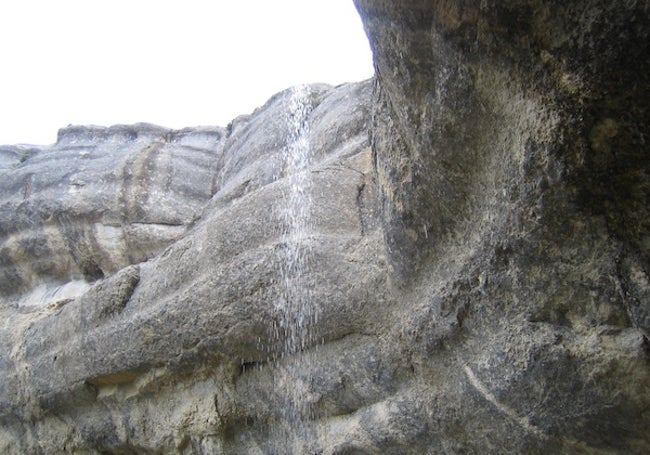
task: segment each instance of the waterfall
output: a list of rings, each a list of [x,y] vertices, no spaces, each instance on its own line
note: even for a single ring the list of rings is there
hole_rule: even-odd
[[[273,325],[273,337],[279,346],[280,352],[274,367],[274,388],[281,404],[275,428],[270,429],[279,437],[273,438],[288,446],[278,448],[275,453],[293,453],[287,449],[293,439],[295,444],[309,439],[306,423],[310,418],[310,400],[306,399],[309,392],[310,357],[304,350],[314,343],[314,326],[317,315],[312,305],[308,275],[311,257],[311,234],[312,230],[310,185],[311,181],[308,166],[310,152],[309,129],[309,115],[312,108],[310,99],[311,91],[307,85],[291,88],[287,115],[288,139],[284,151],[286,185],[280,209],[282,228],[281,239],[277,254],[280,291],[274,303],[276,319]]]
[[[283,199],[283,226],[279,270],[282,282],[282,294],[276,302],[276,312],[278,316],[277,334],[281,341],[284,354],[297,354],[309,344],[315,315],[311,306],[309,291],[305,278],[305,274],[311,251],[310,245],[311,221],[311,200],[309,188],[310,182],[308,164],[310,150],[308,117],[311,109],[309,97],[310,93],[309,87],[303,85],[291,89],[288,117],[289,135],[287,144],[284,149],[285,173],[288,183]]]

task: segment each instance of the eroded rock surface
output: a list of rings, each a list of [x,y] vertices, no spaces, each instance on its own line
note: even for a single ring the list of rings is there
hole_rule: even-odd
[[[4,148],[7,157],[0,186],[0,233],[2,244],[0,251],[0,291],[3,296],[26,294],[39,285],[54,288],[73,279],[91,281],[110,275],[126,266],[152,258],[183,235],[190,224],[200,216],[204,207],[213,195],[218,163],[215,157],[222,153],[226,132],[220,128],[191,129],[175,131],[144,124],[131,126],[97,127],[69,127],[61,130],[54,146],[32,149]],[[41,292],[36,299],[45,299]]]
[[[650,3],[615,2],[355,0],[374,50],[376,79],[337,87],[310,85],[303,100],[310,145],[303,191],[310,198],[308,231],[301,233],[305,261],[300,282],[316,315],[302,349],[287,352],[276,303],[285,297],[283,265],[289,245],[287,203],[295,182],[286,152],[295,138],[293,91],[279,93],[251,115],[236,118],[228,127],[173,131],[148,125],[66,128],[52,147],[0,147],[1,326],[0,343],[0,450],[4,453],[402,454],[475,453],[649,453],[650,363],[650,284],[648,139]],[[298,422],[286,418],[295,410],[303,414]]]
[[[650,160],[648,147],[650,86],[648,58],[649,2],[461,1],[357,1],[374,53],[377,77],[375,106],[371,131],[386,248],[392,285],[402,289],[404,341],[414,354],[415,377],[437,378],[424,387],[428,444],[412,453],[572,453],[647,452],[648,358],[647,317],[648,309]]]
[[[247,365],[267,363],[281,355],[282,341],[273,335],[276,301],[282,296],[284,284],[280,264],[286,244],[286,199],[291,181],[286,153],[291,134],[291,91],[280,93],[251,115],[238,118],[226,129],[193,129],[172,131],[144,125],[105,128],[75,127],[62,130],[55,145],[31,151],[8,147],[7,196],[3,205],[4,259],[2,352],[2,444],[6,452],[123,451],[237,452],[240,421],[269,421],[262,409],[283,406],[265,369],[248,371],[271,396],[242,394],[237,385]],[[372,89],[370,82],[333,87],[321,85],[308,87],[310,155],[307,166],[311,227],[303,239],[310,252],[303,276],[319,321],[312,338],[317,345],[376,330],[372,328],[386,311],[385,274],[367,130]],[[322,406],[356,408],[373,400],[353,399],[352,404],[330,403]],[[334,391],[338,375],[330,374],[321,387]],[[132,233],[140,225],[149,228],[141,237]],[[377,340],[369,336],[361,339],[371,347]],[[327,362],[342,363],[336,356]]]

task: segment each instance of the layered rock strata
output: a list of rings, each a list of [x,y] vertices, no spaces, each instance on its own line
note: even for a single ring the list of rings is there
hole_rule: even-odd
[[[304,191],[311,201],[309,230],[301,239],[307,251],[301,279],[316,317],[303,352],[286,352],[276,330],[287,239],[286,203],[292,180],[286,154],[292,138],[292,91],[280,93],[253,114],[236,119],[226,128],[168,130],[147,125],[63,129],[54,146],[0,148],[1,313],[0,352],[0,448],[3,453],[224,453],[230,454],[647,453],[650,399],[650,280],[648,136],[650,3],[622,2],[356,0],[374,53],[376,76],[372,81],[335,87],[312,85],[305,100],[310,144]],[[297,396],[308,411],[296,426],[287,423],[285,410]]]

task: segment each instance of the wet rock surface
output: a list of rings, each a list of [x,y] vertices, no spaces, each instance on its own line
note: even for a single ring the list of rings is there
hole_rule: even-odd
[[[311,150],[305,167],[310,223],[301,239],[305,250],[301,281],[317,316],[303,350],[288,353],[277,329],[278,306],[286,285],[281,266],[288,247],[286,205],[293,176],[285,154],[293,137],[291,91],[279,93],[252,114],[235,119],[227,128],[197,128],[175,131],[148,125],[65,128],[51,147],[6,146],[0,148],[0,268],[2,328],[0,332],[0,446],[2,453],[219,453],[230,454],[647,453],[650,398],[650,284],[648,138],[650,4],[646,2],[585,2],[356,1],[373,49],[377,74],[373,81],[338,86],[310,85],[305,101]],[[288,419],[289,411],[302,414],[298,422]]]
[[[9,165],[3,209],[4,261],[2,355],[2,447],[6,452],[123,451],[237,452],[242,422],[259,422],[256,437],[268,436],[269,407],[280,409],[287,404],[275,395],[274,365],[283,354],[283,342],[273,333],[277,302],[286,291],[279,261],[286,259],[286,203],[291,177],[285,154],[291,135],[291,90],[277,95],[251,115],[238,118],[227,129],[209,128],[172,131],[148,125],[121,126],[108,128],[74,127],[61,130],[57,144],[35,150],[24,160],[20,149],[8,148]],[[307,87],[310,153],[306,167],[311,223],[302,240],[310,252],[303,280],[319,318],[309,348],[326,350],[329,364],[346,370],[328,343],[361,333],[374,333],[388,300],[367,130],[372,90],[370,81],[334,87],[320,85]],[[344,373],[331,373],[320,381],[325,409],[346,410],[374,402],[388,384],[367,392],[357,383],[360,396],[337,401],[327,394],[339,394],[336,384]],[[267,392],[256,395],[242,392],[252,376],[254,387]],[[140,236],[132,235],[134,225],[156,226]],[[370,383],[377,367],[359,375]],[[23,190],[31,174],[32,181],[29,194]],[[304,377],[315,377],[319,372],[307,369]],[[357,361],[365,363],[360,344]],[[71,189],[71,182],[85,182]]]

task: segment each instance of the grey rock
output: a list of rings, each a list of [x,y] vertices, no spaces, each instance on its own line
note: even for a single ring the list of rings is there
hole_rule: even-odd
[[[78,127],[63,129],[53,150],[48,148],[16,167],[16,175],[43,173],[33,194],[36,215],[25,222],[42,241],[47,206],[59,204],[62,213],[74,213],[76,224],[53,223],[57,230],[114,223],[119,235],[134,224],[179,225],[178,238],[168,238],[153,231],[128,245],[108,251],[117,267],[103,267],[96,275],[79,273],[79,263],[68,259],[66,269],[55,275],[49,268],[33,270],[35,249],[24,247],[7,262],[14,274],[26,275],[24,268],[31,267],[33,282],[23,280],[13,293],[6,292],[2,309],[11,329],[3,333],[2,365],[7,373],[2,396],[2,418],[13,435],[2,438],[4,451],[148,451],[234,451],[238,444],[229,436],[254,403],[237,388],[246,364],[267,365],[277,375],[274,359],[282,355],[284,343],[274,335],[275,303],[285,293],[281,264],[288,243],[285,201],[293,180],[286,159],[287,138],[291,136],[291,90],[278,94],[250,116],[239,118],[225,130],[170,131],[147,125],[100,128]],[[339,359],[328,342],[363,333],[385,313],[387,294],[367,131],[371,86],[369,82],[338,87],[314,86],[308,88],[311,154],[305,172],[309,175],[310,221],[304,242],[309,251],[303,285],[309,288],[311,304],[319,317],[306,347],[325,345],[329,363],[341,371],[319,379],[323,412],[347,412],[372,402],[394,389],[387,378],[368,391],[363,384],[373,385],[381,364],[370,362],[368,371],[351,376],[344,371],[350,356]],[[62,161],[43,163],[54,152],[101,147],[106,159],[94,167],[81,188],[89,194],[70,200],[60,193],[61,180],[82,179],[82,170],[68,176]],[[140,173],[120,171],[121,178],[106,179],[116,159],[124,155],[142,163]],[[274,386],[263,375],[255,387],[266,388],[269,402],[279,409],[284,401],[273,397]],[[14,216],[6,221],[8,241],[24,234]],[[109,248],[88,241],[85,252],[96,257]],[[177,397],[161,408],[156,404],[166,389]],[[135,248],[146,241],[158,247],[139,257]],[[22,200],[9,192],[7,208],[21,207]],[[129,184],[128,197],[107,197]],[[342,376],[356,391],[340,391]],[[35,294],[42,282],[58,287]],[[385,354],[365,340],[377,358]],[[314,376],[322,369],[315,365],[305,373]],[[355,362],[367,362],[360,347]],[[144,164],[155,158],[167,165]],[[297,364],[302,357],[298,354],[288,364]],[[174,187],[174,175],[185,173]],[[51,258],[54,264],[66,263],[59,258]],[[178,410],[179,399],[188,412]],[[68,289],[77,282],[77,294]],[[197,185],[186,190],[180,184]],[[288,381],[303,381],[289,375]]]
[[[647,145],[650,90],[647,54],[650,23],[648,3],[573,2],[569,5],[548,1],[500,2],[356,1],[374,52],[377,77],[371,133],[391,284],[402,291],[403,336],[413,353],[417,376],[436,376],[447,362],[452,368],[441,377],[458,378],[458,387],[428,381],[429,405],[443,422],[429,419],[430,453],[575,453],[644,453],[650,448],[645,434],[648,374],[648,273],[649,165]]]
[[[211,197],[216,173],[214,155],[220,153],[226,132],[219,128],[205,128],[194,131],[174,131],[140,123],[134,126],[92,127],[70,127],[60,130],[56,144],[36,151],[24,151],[16,162],[4,171],[1,182],[0,221],[0,289],[3,296],[24,294],[38,284],[60,285],[72,279],[91,281],[111,274],[128,265],[149,259],[182,236],[191,222],[199,217],[204,206]]]
[[[297,107],[294,90],[282,91],[250,115],[238,117],[226,128],[196,128],[174,131],[149,125],[65,128],[51,147],[8,146],[0,148],[1,318],[0,351],[0,451],[4,453],[355,454],[646,453],[650,451],[649,264],[647,139],[649,132],[649,2],[585,2],[356,1],[373,49],[377,73],[374,80],[341,86],[309,85]],[[288,155],[294,142],[309,139],[309,152],[299,164]]]

